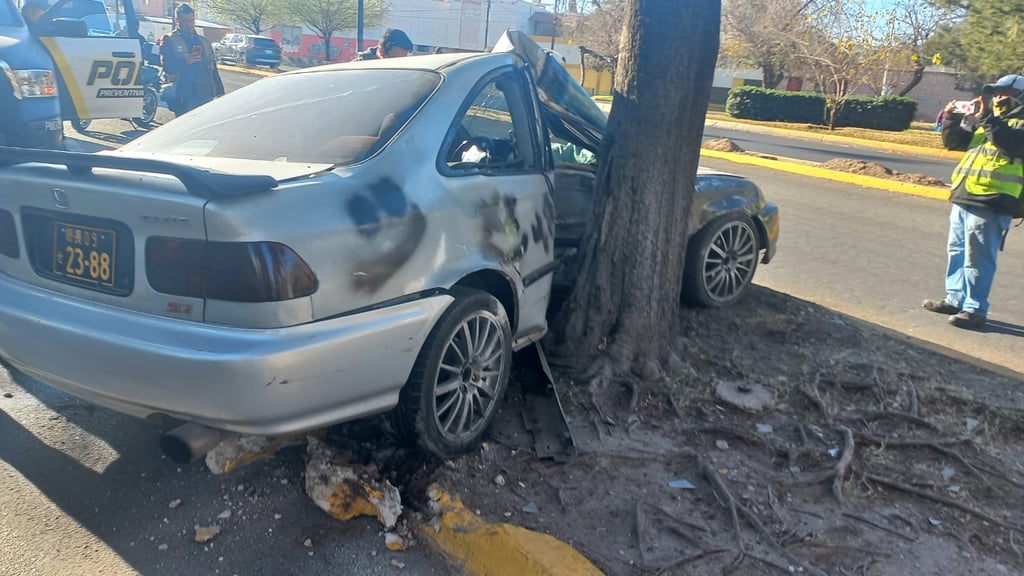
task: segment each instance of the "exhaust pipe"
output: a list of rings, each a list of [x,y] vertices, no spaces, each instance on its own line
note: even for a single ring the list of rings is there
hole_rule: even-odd
[[[235,434],[188,422],[172,430],[161,437],[160,444],[161,451],[169,458],[178,463],[187,464],[203,457],[211,450],[224,440]]]

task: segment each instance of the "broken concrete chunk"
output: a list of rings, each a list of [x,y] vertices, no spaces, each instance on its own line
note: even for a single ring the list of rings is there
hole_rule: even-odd
[[[719,439],[720,440],[716,440],[715,444],[718,449],[723,450],[727,450],[729,449],[729,445],[727,441]]]
[[[312,541],[310,538],[306,538],[303,542],[303,546],[306,547],[312,547]]]
[[[401,569],[405,568],[406,564],[400,561],[393,559],[392,559],[390,563],[393,566],[397,568]]]
[[[719,381],[716,385],[716,395],[723,401],[743,410],[755,412],[760,412],[774,407],[774,393],[769,389],[759,384],[736,381]]]
[[[231,517],[232,513],[230,509],[227,509],[218,514],[217,518],[220,519],[227,519]]]
[[[174,499],[168,503],[168,507],[172,509],[176,508],[181,504],[182,500],[180,499]]]
[[[505,486],[506,482],[505,477],[504,479],[503,475],[499,474],[494,478],[494,482],[497,486],[501,487]]]
[[[773,427],[768,424],[763,424],[758,423],[755,426],[757,432],[761,434],[769,434],[773,433]]]
[[[406,542],[401,536],[395,533],[389,532],[385,534],[385,545],[388,550],[395,551],[402,551],[406,549]]]
[[[205,460],[208,468],[213,474],[220,475],[239,469],[259,460],[270,457],[285,447],[305,443],[306,434],[294,434],[275,437],[240,435],[229,438],[207,453]]]
[[[211,540],[219,534],[221,530],[220,526],[216,525],[205,527],[195,526],[195,532],[194,541],[198,543],[205,543]]]
[[[397,489],[386,480],[381,480],[375,466],[363,466],[347,462],[344,455],[310,436],[307,447],[308,461],[306,471],[306,492],[316,505],[332,516],[343,521],[362,515],[375,516],[383,526],[389,529],[394,528],[402,511],[401,498]]]

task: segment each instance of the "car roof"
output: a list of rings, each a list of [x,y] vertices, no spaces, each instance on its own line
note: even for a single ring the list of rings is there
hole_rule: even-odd
[[[399,69],[440,71],[466,61],[486,58],[501,59],[506,59],[508,55],[480,52],[422,55],[395,58],[374,59],[334,64],[330,64],[293,71],[285,74],[297,74],[306,72],[355,69]]]

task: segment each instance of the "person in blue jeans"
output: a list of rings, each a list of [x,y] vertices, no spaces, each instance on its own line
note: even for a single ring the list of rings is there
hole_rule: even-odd
[[[175,8],[176,27],[171,33],[164,36],[161,43],[161,55],[164,71],[171,82],[175,85],[173,97],[168,96],[168,107],[178,116],[225,94],[223,83],[218,71],[211,44],[205,37],[196,30],[196,17],[194,9],[188,4],[182,3]]]
[[[983,96],[974,100],[974,114],[966,115],[954,111],[954,101],[946,105],[941,136],[946,148],[966,151],[953,173],[950,200],[952,204],[947,248],[946,295],[942,300],[926,300],[921,304],[926,310],[949,315],[948,322],[958,328],[979,329],[986,324],[989,307],[989,296],[996,272],[998,255],[1024,189],[1024,101],[1024,76],[1009,75],[983,87]]]

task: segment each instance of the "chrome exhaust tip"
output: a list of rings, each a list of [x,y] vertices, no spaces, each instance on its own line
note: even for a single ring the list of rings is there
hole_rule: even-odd
[[[189,422],[178,427],[163,435],[160,440],[160,448],[163,454],[175,462],[185,464],[190,463],[203,457],[211,450],[223,441],[234,434]]]

